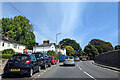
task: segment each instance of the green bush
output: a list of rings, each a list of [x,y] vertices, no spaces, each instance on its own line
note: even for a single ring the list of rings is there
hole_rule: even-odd
[[[2,58],[3,59],[8,59],[13,55],[11,54],[0,54],[0,55]]]
[[[2,54],[15,54],[15,51],[12,49],[6,49],[2,51]]]

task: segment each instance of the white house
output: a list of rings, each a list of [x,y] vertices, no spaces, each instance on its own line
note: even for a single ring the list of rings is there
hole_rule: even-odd
[[[23,49],[25,49],[25,45],[22,44],[8,37],[8,33],[7,31],[5,35],[1,34],[0,35],[1,39],[0,37],[0,52],[1,52],[6,49],[12,49],[16,52],[14,53],[23,53]]]
[[[33,52],[40,52],[47,53],[50,49],[52,52],[52,50],[56,52],[60,52],[64,55],[66,55],[66,49],[60,49],[60,46],[55,44],[56,43],[49,43],[49,40],[44,40],[42,45],[38,45],[33,47]]]

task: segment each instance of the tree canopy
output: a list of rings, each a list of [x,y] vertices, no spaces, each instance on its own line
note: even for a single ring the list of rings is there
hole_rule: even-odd
[[[66,54],[69,56],[73,56],[75,53],[74,47],[73,49],[72,46],[67,46],[65,47],[66,49]]]
[[[2,34],[5,34],[7,31],[9,33],[9,37],[21,43],[26,45],[26,48],[31,49],[32,49],[32,47],[36,44],[35,40],[35,36],[33,32],[34,30],[32,23],[31,25],[30,22],[27,18],[20,15],[18,16],[14,16],[14,18],[2,18]]]
[[[91,58],[95,58],[95,56],[99,54],[98,51],[93,45],[89,44],[86,46],[85,46],[84,50],[85,54],[86,54]]]
[[[76,54],[81,54],[82,52],[82,50],[79,44],[80,43],[78,43],[74,40],[67,38],[63,39],[63,40],[59,42],[61,46],[61,48],[65,48],[67,46],[72,46],[72,47],[75,51]]]
[[[113,47],[111,43],[110,42],[106,42],[102,40],[98,39],[93,39],[88,43],[94,46],[96,48],[97,48],[99,53],[101,53],[113,50]]]

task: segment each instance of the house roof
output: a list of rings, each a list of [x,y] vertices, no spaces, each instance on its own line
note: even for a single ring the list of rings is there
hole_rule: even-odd
[[[52,44],[47,44],[45,43],[46,44],[38,45],[36,47],[46,47],[46,46],[51,46]],[[35,47],[35,46],[34,46]]]
[[[13,43],[15,43],[23,45],[25,44],[22,44],[16,41],[9,37],[8,38],[4,35],[2,33],[2,40],[5,41]]]
[[[53,45],[56,47],[60,48],[60,45],[56,45],[55,43],[48,43],[50,44],[45,43],[41,45],[37,45],[36,47],[45,47]],[[35,46],[34,45],[34,47],[35,47]]]

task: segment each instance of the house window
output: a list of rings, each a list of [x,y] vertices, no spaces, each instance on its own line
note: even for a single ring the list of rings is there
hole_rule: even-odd
[[[4,46],[4,43],[2,43],[2,46]]]
[[[10,43],[8,43],[8,47],[10,47]]]
[[[15,43],[14,48],[17,48],[17,45]]]

